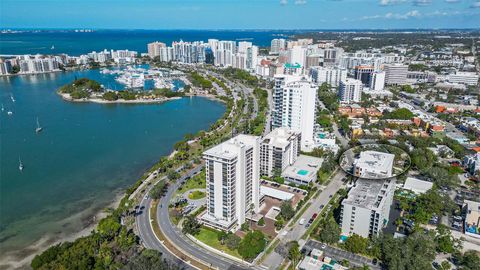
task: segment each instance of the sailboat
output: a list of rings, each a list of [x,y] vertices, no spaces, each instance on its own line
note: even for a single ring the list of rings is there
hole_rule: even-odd
[[[2,103],[1,108],[2,113],[5,109]]]
[[[43,129],[40,125],[38,118],[37,116],[37,127],[35,131],[37,133],[41,132]]]
[[[12,102],[16,102],[15,101],[13,94],[11,94],[11,98]]]
[[[55,48],[54,44],[53,46],[52,44],[51,50],[54,50]]]
[[[19,167],[18,167],[20,171],[23,171],[24,167],[24,166],[19,156]]]

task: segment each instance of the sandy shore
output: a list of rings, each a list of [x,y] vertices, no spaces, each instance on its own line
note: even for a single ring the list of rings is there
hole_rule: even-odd
[[[30,264],[33,258],[51,246],[64,242],[70,242],[81,237],[88,236],[96,227],[100,220],[108,215],[105,210],[111,208],[116,208],[125,194],[122,192],[115,196],[115,199],[110,204],[88,216],[88,218],[82,218],[83,212],[78,213],[66,219],[59,221],[59,223],[67,223],[73,220],[80,219],[83,227],[78,231],[73,233],[69,233],[65,235],[53,234],[45,235],[34,243],[23,249],[9,252],[0,255],[0,270],[7,269],[31,269]],[[93,211],[92,209],[88,209],[85,211]]]
[[[64,93],[58,93],[64,100],[72,102],[88,102],[104,104],[150,104],[166,102],[167,101],[181,99],[182,97],[161,98],[151,99],[143,99],[129,100],[119,99],[114,101],[110,101],[99,98],[93,98],[75,99],[71,98],[70,94]]]

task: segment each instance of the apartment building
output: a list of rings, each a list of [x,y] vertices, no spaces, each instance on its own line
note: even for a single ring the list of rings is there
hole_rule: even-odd
[[[294,131],[284,127],[280,127],[275,129],[263,138],[260,147],[260,174],[266,176],[270,177],[281,174],[287,166],[291,165],[296,161],[300,151],[301,134],[297,131]]]
[[[259,187],[260,165],[259,167],[260,153],[260,137],[241,134],[207,150],[203,154],[206,170],[206,191],[207,195],[206,200],[207,211],[200,217],[200,221],[207,226],[226,231],[235,231],[245,222],[247,213],[251,211],[258,212],[260,195]]]
[[[362,151],[357,159],[354,160],[353,167],[353,174],[358,177],[373,179],[380,179],[385,178],[392,177],[393,173],[393,166],[395,155],[388,153],[381,152],[375,151]]]
[[[393,201],[395,186],[395,179],[378,180],[358,179],[354,186],[348,193],[347,197],[342,201],[341,206],[340,220],[342,235],[348,236],[355,234],[365,237],[370,237],[379,234],[383,228],[387,225],[391,206]]]
[[[314,146],[314,140],[316,107],[317,93],[318,87],[304,76],[286,75],[275,75],[275,84],[273,92],[272,128],[285,127],[301,133],[301,149],[307,151]]]

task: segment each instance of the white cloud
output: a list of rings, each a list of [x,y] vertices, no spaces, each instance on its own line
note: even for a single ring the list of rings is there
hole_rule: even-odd
[[[307,1],[305,0],[297,0],[293,3],[296,5],[303,5],[307,3]]]
[[[433,2],[430,0],[414,0],[414,5],[419,6],[426,6],[431,4]]]
[[[408,0],[380,0],[380,5],[385,6],[393,5],[398,4],[400,4],[405,2]]]
[[[474,8],[480,8],[480,1],[479,1],[472,3],[473,4],[469,7]]]
[[[283,5],[287,5],[288,4],[288,0],[280,0],[280,4]]]
[[[403,20],[411,18],[416,18],[421,17],[421,13],[417,10],[413,10],[403,14],[389,12],[384,15],[380,15],[366,16],[362,17],[361,20],[378,19],[399,19]]]
[[[450,3],[457,3],[461,1],[459,0],[445,0],[445,2]]]

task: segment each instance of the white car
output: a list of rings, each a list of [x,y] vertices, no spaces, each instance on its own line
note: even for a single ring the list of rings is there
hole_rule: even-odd
[[[306,220],[303,218],[301,220],[300,218],[299,224],[302,225],[304,224]]]

